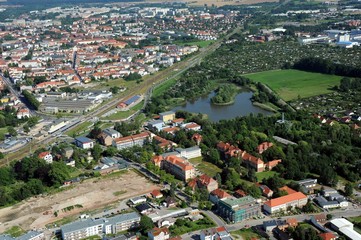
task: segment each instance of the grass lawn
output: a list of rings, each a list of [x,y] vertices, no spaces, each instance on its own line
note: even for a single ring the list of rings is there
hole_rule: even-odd
[[[239,230],[238,230],[231,232],[231,235],[236,239],[240,239],[239,238],[240,235],[243,239],[244,240],[249,240],[253,238],[259,239],[261,236],[254,232],[253,231],[252,229],[241,229]],[[238,238],[237,237],[238,235]]]
[[[198,170],[206,174],[211,177],[213,177],[218,173],[222,172],[222,169],[221,169],[215,165],[211,163],[203,161],[197,165]]]
[[[341,76],[330,75],[317,73],[308,72],[296,70],[275,70],[244,75],[254,81],[264,83],[277,93],[280,97],[286,101],[294,100],[298,98],[298,97],[305,98],[333,92],[334,91],[329,89],[335,86],[335,85],[339,85]]]
[[[278,174],[277,172],[273,171],[266,171],[264,172],[260,172],[256,173],[257,181],[260,182],[264,179],[266,179],[270,177],[274,177],[273,176]]]
[[[206,47],[216,41],[210,40],[207,41],[203,40],[205,41],[201,41],[187,42],[174,42],[178,45],[184,46],[185,45],[190,45],[188,46],[197,45],[199,47],[203,48]]]
[[[202,163],[202,161],[203,157],[201,155],[200,157],[196,157],[196,158],[189,159],[189,163],[190,161],[193,165],[197,165],[201,163]]]
[[[73,129],[70,130],[66,132],[67,135],[71,137],[76,136],[78,136],[84,133],[84,131],[85,131],[93,124],[90,122],[84,122],[80,124]]]
[[[25,232],[25,231],[18,226],[14,226],[10,228],[5,231],[4,233],[7,234],[11,235],[13,237],[18,237],[26,233]]]

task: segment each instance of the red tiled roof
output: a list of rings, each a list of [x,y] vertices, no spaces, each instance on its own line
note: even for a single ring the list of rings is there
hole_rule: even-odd
[[[39,153],[38,157],[42,159],[49,154],[51,153],[47,151],[45,152],[43,152]]]

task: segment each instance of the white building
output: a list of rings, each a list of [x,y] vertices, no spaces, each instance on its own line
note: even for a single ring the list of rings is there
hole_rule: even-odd
[[[94,147],[94,143],[93,140],[90,139],[86,137],[79,137],[75,138],[75,145],[79,147],[79,148],[86,149],[90,149]]]
[[[330,221],[331,225],[331,229],[332,228],[338,232],[341,233],[347,237],[348,239],[355,240],[361,239],[361,234],[360,234],[353,229],[353,224],[347,220],[343,218],[337,218]]]
[[[201,150],[198,145],[193,147],[187,148],[178,148],[174,149],[180,154],[177,156],[181,157],[185,157],[183,158],[190,159],[199,157],[203,156],[201,154]]]

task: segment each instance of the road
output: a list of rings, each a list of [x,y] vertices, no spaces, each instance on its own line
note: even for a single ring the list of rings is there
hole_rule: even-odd
[[[221,219],[211,211],[204,211],[204,213],[210,217],[216,224],[218,226],[225,226],[230,232],[238,230],[244,228],[247,224],[250,227],[254,226],[258,226],[263,224],[263,221],[275,219],[276,218],[267,217],[267,216],[263,219],[252,219],[233,224],[227,224]],[[361,216],[361,208],[356,208],[350,207],[346,210],[336,210],[329,213],[333,215],[333,218],[350,217],[352,217]],[[297,215],[282,217],[283,220],[290,218],[295,218],[299,221],[297,222],[302,222],[306,220],[309,220],[312,215],[318,215],[316,214],[299,214],[301,215]],[[198,230],[193,232],[182,235],[182,239],[188,240],[193,239],[199,239],[199,235],[201,231]]]

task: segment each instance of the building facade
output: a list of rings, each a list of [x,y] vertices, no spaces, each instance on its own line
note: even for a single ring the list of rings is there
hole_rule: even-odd
[[[232,222],[234,223],[239,222],[243,220],[251,218],[260,214],[260,205],[256,203],[256,201],[253,197],[249,196],[246,196],[246,197],[235,199],[234,198],[230,199],[220,200],[218,203],[218,214],[228,222]]]

